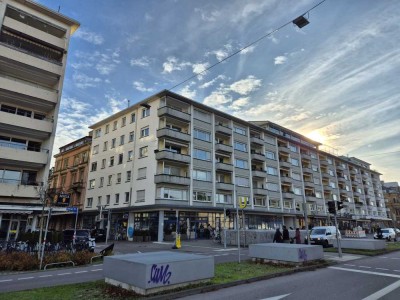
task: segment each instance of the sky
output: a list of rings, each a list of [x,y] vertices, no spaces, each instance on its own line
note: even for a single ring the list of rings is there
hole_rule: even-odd
[[[327,0],[305,15],[311,23],[300,29],[289,22],[318,4],[321,0],[199,0],[39,0],[42,4],[80,22],[81,26],[72,37],[70,43],[54,152],[58,153],[59,147],[89,134],[88,126],[113,114],[162,90],[167,89],[245,120],[269,120],[323,143],[326,150],[337,155],[354,156],[371,164],[371,168],[383,174],[380,179],[387,181],[400,181],[400,17],[400,0]],[[202,71],[271,32],[268,36],[207,71]],[[172,88],[191,77],[195,76],[183,84]]]

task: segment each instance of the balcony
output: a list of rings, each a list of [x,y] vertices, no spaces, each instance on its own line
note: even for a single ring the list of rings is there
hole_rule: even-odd
[[[361,193],[357,192],[358,191],[353,191],[353,195],[359,197],[360,197]]]
[[[267,196],[268,194],[268,190],[261,188],[255,188],[254,187],[253,192],[255,195],[260,195]]]
[[[189,177],[185,177],[177,176],[166,174],[156,174],[154,180],[156,184],[159,183],[171,184],[182,185],[186,185],[184,186],[190,185],[190,179]]]
[[[279,146],[278,149],[280,152],[287,153],[289,154],[290,153],[290,149],[288,147],[284,146]]]
[[[307,167],[303,167],[302,169],[303,173],[312,174],[312,172],[313,172],[311,168]]]
[[[317,202],[318,198],[317,198],[314,196],[310,195],[306,195],[306,201],[309,202]]]
[[[328,161],[325,159],[320,159],[320,165],[327,166],[328,166]]]
[[[219,133],[231,136],[232,134],[232,128],[225,126],[221,124],[216,124],[215,127],[215,131]]]
[[[342,165],[338,164],[337,163],[336,168],[337,170],[344,171],[345,169]]]
[[[251,160],[259,161],[264,162],[266,159],[264,155],[260,153],[253,152],[252,154],[251,152]]]
[[[301,153],[301,157],[302,159],[311,160],[311,156],[310,155],[305,153]]]
[[[323,188],[324,191],[326,191],[330,192],[334,189],[332,187],[328,185],[324,185]]]
[[[160,150],[155,150],[155,155],[157,160],[166,160],[173,161],[185,164],[189,164],[190,162],[190,156],[188,155],[181,154],[167,150],[163,150],[159,151]]]
[[[356,201],[354,202],[356,206],[362,206],[365,204],[361,201]]]
[[[26,167],[30,166],[36,168],[45,166],[47,163],[49,154],[47,150],[31,151],[27,150],[27,147],[23,147],[10,142],[0,142],[0,161],[9,160],[12,165],[12,161],[15,162],[22,163]]]
[[[292,166],[290,162],[282,160],[281,161],[280,159],[279,164],[281,167],[291,168],[291,166]]]
[[[356,170],[355,169],[351,169],[350,172],[350,174],[355,175],[357,175],[358,174]]]
[[[346,181],[346,179],[344,177],[340,176],[337,177],[337,178],[339,182],[345,183]]]
[[[228,153],[232,153],[233,149],[232,151],[232,146],[220,143],[216,143],[215,146],[215,151],[225,152]]]
[[[253,177],[266,178],[267,175],[265,171],[261,170],[252,170],[252,175]]]
[[[8,181],[4,179],[0,179],[0,197],[7,197],[24,198],[23,203],[30,203],[34,200],[36,200],[35,204],[40,204],[39,195],[39,189],[37,185],[25,185],[18,181]]]
[[[84,188],[85,188],[83,181],[80,181],[72,183],[71,188],[72,189],[77,192],[79,192]]]
[[[329,173],[325,172],[322,172],[322,177],[327,179],[331,178],[330,177]]]
[[[264,140],[258,137],[257,137],[253,136],[255,137],[250,137],[250,142],[254,144],[261,145],[259,146],[264,146]]]
[[[165,106],[158,109],[158,117],[167,116],[178,119],[185,122],[190,122],[191,118],[191,115],[187,113],[180,111],[171,107]]]
[[[290,192],[283,192],[282,195],[283,198],[286,199],[294,199],[294,193]]]
[[[233,170],[233,165],[224,163],[217,162],[216,165],[216,170],[230,172],[234,171]]]
[[[315,186],[313,182],[311,181],[304,181],[304,186],[308,188],[314,188]]]
[[[168,128],[162,128],[157,130],[157,138],[166,137],[181,141],[186,142],[190,142],[191,138],[191,137],[189,134],[178,131]]]
[[[281,182],[283,183],[287,183],[291,184],[293,181],[293,179],[291,177],[282,175],[281,178]]]
[[[218,190],[222,190],[233,191],[234,189],[234,185],[230,183],[220,182],[216,182],[216,189]]]

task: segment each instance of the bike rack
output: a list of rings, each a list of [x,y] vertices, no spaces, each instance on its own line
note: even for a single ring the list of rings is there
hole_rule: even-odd
[[[67,261],[65,262],[53,263],[47,264],[44,266],[44,270],[46,270],[47,266],[53,265],[57,265],[69,263],[72,263],[73,267],[75,267],[75,263],[72,261]]]

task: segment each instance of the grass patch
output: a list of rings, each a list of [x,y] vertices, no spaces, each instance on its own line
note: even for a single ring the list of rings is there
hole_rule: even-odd
[[[390,253],[390,252],[399,251],[400,249],[400,242],[390,242],[385,245],[387,245],[386,249],[372,250],[356,249],[352,249],[342,248],[343,253],[359,255],[373,256]],[[324,252],[329,252],[336,253],[339,251],[335,248],[324,248]]]
[[[42,288],[32,290],[15,292],[3,293],[2,298],[9,300],[18,300],[65,299],[89,299],[93,300],[102,299],[141,299],[146,298],[135,294],[135,293],[127,291],[121,288],[112,286],[107,284],[102,281],[94,281],[85,283],[65,285],[56,287]],[[299,268],[295,265],[273,264],[268,264],[245,261],[240,264],[236,262],[224,263],[215,265],[215,277],[208,283],[198,284],[175,290],[177,291],[193,288],[226,283],[274,274]],[[321,262],[317,262],[312,264],[317,266]],[[308,265],[313,265],[309,263]]]

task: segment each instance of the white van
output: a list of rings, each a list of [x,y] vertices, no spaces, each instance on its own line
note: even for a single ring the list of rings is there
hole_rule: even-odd
[[[328,247],[329,245],[333,245],[333,240],[337,239],[336,238],[336,227],[334,226],[316,226],[318,227],[313,227],[310,234],[310,244],[317,244],[325,246],[323,247]],[[341,238],[340,231],[338,232],[339,238]]]

